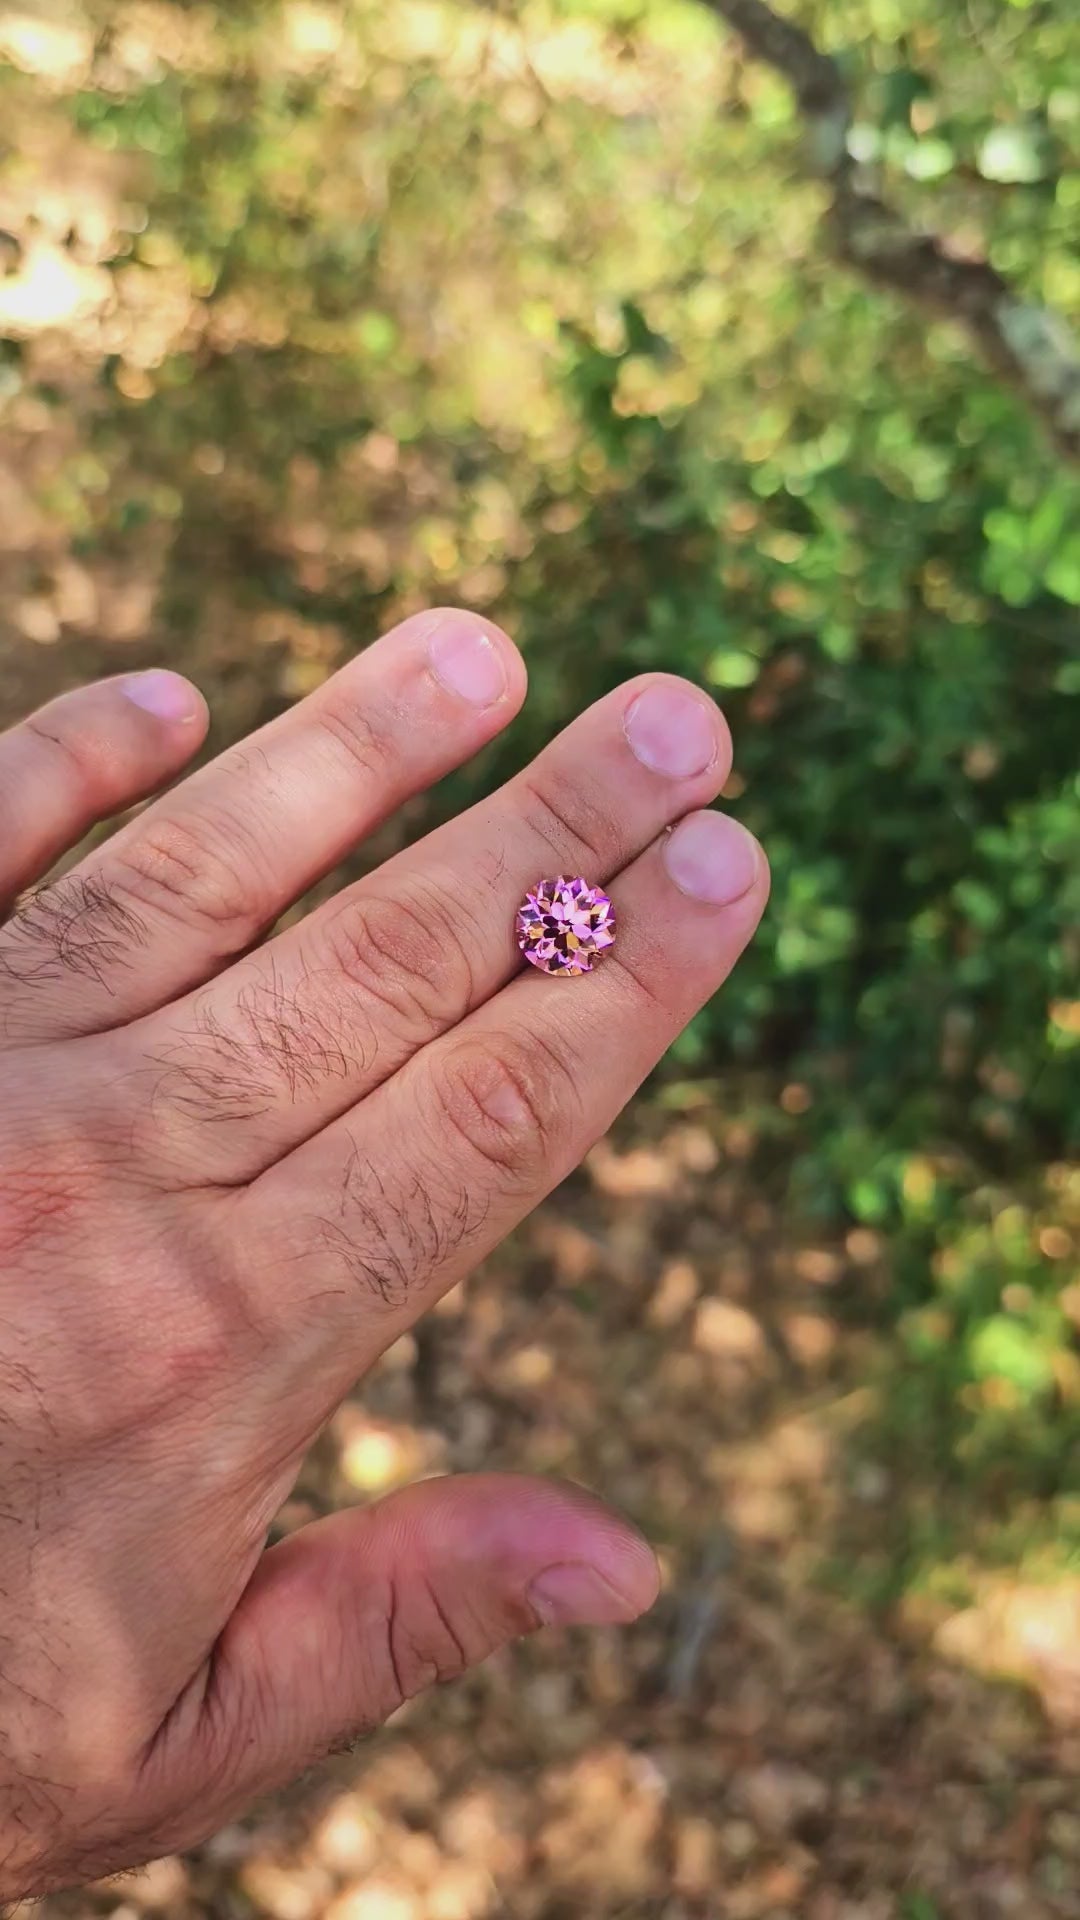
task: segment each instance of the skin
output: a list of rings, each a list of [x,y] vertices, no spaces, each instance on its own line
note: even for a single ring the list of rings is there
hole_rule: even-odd
[[[175,778],[204,738],[206,704],[180,677],[158,671],[69,693],[0,738],[0,1268],[0,1899],[34,1895],[196,1843],[262,1793],[384,1720],[405,1698],[541,1625],[629,1621],[653,1603],[658,1583],[654,1556],[635,1530],[576,1487],[491,1473],[429,1481],[264,1545],[306,1449],[358,1377],[582,1159],[696,1009],[719,987],[753,933],[768,895],[765,858],[741,826],[705,809],[727,779],[731,747],[722,717],[700,691],[661,674],[630,681],[581,716],[506,787],[268,941],[280,912],[393,810],[492,739],[522,705],[526,670],[506,635],[474,616],[445,609],[404,622],[302,703],[153,802],[59,880],[25,893],[86,828]],[[617,947],[586,977],[554,980],[522,967],[511,933],[517,902],[542,875],[565,872],[608,885],[619,917]]]

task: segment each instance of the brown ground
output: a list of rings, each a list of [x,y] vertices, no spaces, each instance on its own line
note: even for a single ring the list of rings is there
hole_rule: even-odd
[[[874,1626],[816,1579],[822,1545],[842,1534],[854,1563],[874,1553],[891,1486],[853,1452],[868,1397],[844,1383],[862,1354],[860,1337],[842,1332],[840,1303],[853,1286],[873,1286],[880,1251],[864,1232],[839,1245],[786,1246],[745,1162],[747,1127],[711,1111],[667,1120],[643,1107],[479,1274],[388,1354],[361,1397],[348,1401],[306,1465],[282,1528],[428,1472],[502,1465],[567,1475],[600,1489],[638,1518],[661,1549],[667,1589],[653,1616],[632,1631],[545,1637],[501,1655],[459,1685],[411,1703],[387,1730],[182,1860],[160,1861],[144,1875],[45,1902],[44,1916],[265,1916],[275,1920],[759,1920],[1039,1920],[1080,1915],[1080,1819],[1074,1799],[1080,1740],[1019,1689],[985,1683],[928,1651],[925,1636],[896,1619]]]

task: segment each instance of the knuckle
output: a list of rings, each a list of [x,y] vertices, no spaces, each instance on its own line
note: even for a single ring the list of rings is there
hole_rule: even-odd
[[[442,1176],[429,1183],[426,1168],[417,1166],[410,1179],[395,1181],[389,1188],[377,1163],[363,1155],[354,1143],[343,1166],[338,1211],[314,1221],[316,1257],[334,1262],[360,1296],[395,1311],[457,1261],[462,1246],[475,1239],[487,1212],[482,1197]],[[303,1228],[300,1257],[311,1259],[310,1227]]]
[[[415,888],[385,894],[372,889],[340,911],[331,923],[328,936],[335,965],[350,985],[356,987],[400,1022],[410,1035],[427,1034],[462,1018],[472,1001],[474,985],[471,966],[448,904],[435,888]]]
[[[256,936],[271,919],[273,911],[270,894],[255,862],[246,862],[243,837],[232,823],[203,821],[195,817],[171,816],[155,823],[148,819],[122,856],[125,890],[145,908],[151,908],[187,926],[228,929],[230,946]]]
[[[335,689],[334,693],[324,698],[319,716],[322,729],[352,768],[368,777],[381,776],[397,757],[393,747],[370,712],[350,703]]]
[[[0,942],[0,973],[13,982],[28,985],[76,974],[98,980],[129,961],[147,939],[144,923],[113,884],[75,872],[37,890],[25,899],[5,927]]]
[[[670,986],[660,969],[651,975],[645,966],[628,959],[626,955],[616,952],[609,955],[611,975],[622,983],[629,1000],[628,1014],[654,1023],[659,1016],[665,1023],[670,1021],[672,1010]]]
[[[570,781],[561,783],[537,765],[520,775],[526,814],[532,826],[561,862],[579,862],[582,855],[605,866],[623,839],[612,813]]]
[[[530,1187],[542,1179],[546,1170],[562,1159],[580,1104],[567,1063],[554,1047],[530,1038],[499,1034],[484,1042],[472,1039],[455,1044],[433,1079],[437,1123],[502,1183]]]
[[[168,1045],[147,1055],[158,1073],[153,1097],[203,1123],[253,1119],[284,1098],[294,1103],[332,1081],[344,1081],[350,1070],[343,1031],[300,987],[290,992],[278,981],[272,961],[264,972],[252,963],[250,976],[238,987],[234,999],[222,1007],[211,992],[200,996]]]
[[[392,1581],[386,1599],[386,1653],[389,1681],[394,1699],[402,1702],[429,1686],[454,1680],[467,1670],[473,1658],[461,1634],[438,1599],[430,1582],[422,1578],[407,1583]]]
[[[79,729],[54,717],[47,720],[43,715],[32,715],[24,723],[26,733],[32,743],[35,753],[39,753],[70,783],[81,789],[87,787],[97,788],[108,767],[107,750],[103,738]]]

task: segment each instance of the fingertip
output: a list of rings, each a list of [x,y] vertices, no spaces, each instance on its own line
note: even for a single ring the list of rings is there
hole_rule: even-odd
[[[588,1563],[561,1563],[546,1569],[531,1582],[527,1592],[527,1600],[543,1625],[558,1626],[628,1624],[647,1611],[656,1598],[656,1581],[647,1590],[640,1583],[618,1584],[598,1567]]]
[[[204,730],[208,722],[208,706],[201,692],[186,678],[170,670],[154,668],[123,677],[118,684],[121,695],[135,706],[172,726]]]
[[[460,607],[433,608],[427,617],[426,636],[429,668],[437,681],[447,691],[480,709],[504,708],[515,712],[524,698],[528,678],[522,656],[506,632],[487,618]]]
[[[722,710],[704,690],[683,677],[667,673],[650,673],[628,682],[623,690],[622,728],[629,748],[638,762],[652,773],[673,781],[699,780],[710,775],[714,792],[722,786],[730,770],[733,753],[730,731]]]
[[[632,1621],[650,1610],[658,1598],[661,1580],[656,1554],[641,1532],[621,1515],[596,1503],[596,1517],[589,1545],[587,1564],[595,1578],[598,1597],[606,1589],[613,1610],[596,1619],[594,1623]]]
[[[662,842],[662,858],[670,878],[685,896],[709,906],[731,906],[753,892],[762,894],[762,906],[768,890],[768,866],[763,850],[750,832],[733,817],[707,809],[686,815]]]
[[[501,1473],[481,1473],[421,1482],[390,1497],[379,1512],[381,1524],[394,1526],[395,1552],[408,1562],[465,1566],[498,1571],[508,1587],[531,1596],[532,1585],[555,1568],[569,1586],[594,1576],[595,1599],[605,1620],[632,1620],[652,1606],[659,1590],[659,1570],[653,1550],[635,1526],[587,1490],[570,1481]]]
[[[460,1493],[459,1520],[468,1509],[472,1539],[492,1562],[503,1565],[512,1578],[524,1578],[527,1597],[542,1620],[555,1624],[594,1624],[626,1622],[637,1618],[656,1602],[660,1578],[656,1557],[643,1535],[625,1517],[573,1482],[513,1475],[476,1475],[449,1482],[455,1504]]]

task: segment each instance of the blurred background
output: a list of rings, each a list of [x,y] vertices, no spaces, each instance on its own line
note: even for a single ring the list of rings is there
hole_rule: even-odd
[[[1080,1915],[1080,1169],[1080,818],[1077,705],[1080,688],[1080,378],[1065,329],[1080,316],[1080,29],[1070,0],[795,0],[853,105],[831,160],[780,70],[747,52],[720,8],[685,0],[256,0],[9,3],[0,8],[0,719],[101,672],[164,663],[191,674],[212,702],[215,748],[283,709],[405,611],[460,600],[505,623],[527,653],[533,694],[508,740],[397,823],[368,860],[505,775],[584,703],[646,665],[688,673],[724,702],[738,751],[726,798],[772,857],[775,897],[754,953],[683,1038],[618,1129],[470,1284],[395,1348],[315,1449],[279,1530],[421,1474],[486,1464],[569,1474],[626,1506],[660,1548],[666,1593],[638,1630],[516,1648],[183,1860],[46,1904],[46,1915],[291,1920],[1030,1920]],[[933,233],[1000,319],[1002,275],[1036,352],[988,364],[946,300],[930,312],[913,280],[890,292],[837,257],[836,192],[853,168],[911,234]]]

